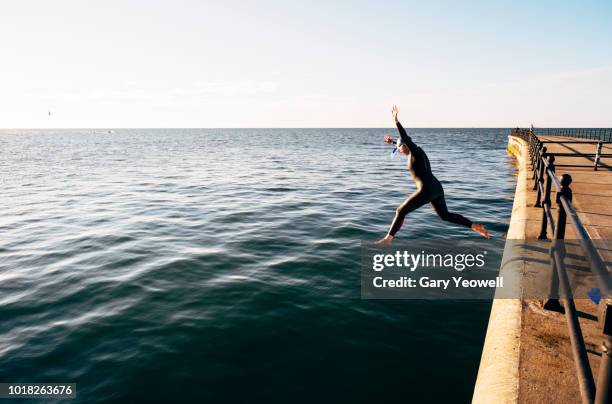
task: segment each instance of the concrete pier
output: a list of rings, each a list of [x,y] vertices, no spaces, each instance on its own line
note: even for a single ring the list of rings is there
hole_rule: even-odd
[[[493,304],[473,398],[474,403],[498,403],[581,402],[579,388],[566,320],[563,314],[544,310],[539,300],[497,299]],[[594,170],[594,158],[582,157],[559,156],[554,163],[584,165],[590,167],[566,167],[558,166],[556,171],[559,176],[565,173],[572,175],[573,205],[592,239],[612,240],[612,159],[600,159],[598,172]],[[518,169],[517,186],[510,226],[507,239],[538,239],[542,218],[542,209],[535,206],[536,194],[528,152],[528,144],[521,137],[509,136],[508,150],[516,159]],[[601,352],[602,331],[598,321],[597,305],[590,300],[575,300],[593,374],[597,375]],[[513,276],[522,284],[529,282],[532,274],[544,269],[550,270],[550,259],[545,252],[539,257],[521,260],[514,251],[504,251],[504,260],[511,261],[500,270],[507,276]],[[550,153],[596,153],[597,145],[581,139],[552,136],[540,136],[541,141],[575,141],[581,143],[545,143]],[[599,250],[605,261],[611,262],[610,249],[604,247]],[[566,235],[567,239],[575,238],[574,229],[568,223]],[[602,153],[612,153],[612,145],[603,145]],[[556,217],[556,204],[553,203],[553,216]]]

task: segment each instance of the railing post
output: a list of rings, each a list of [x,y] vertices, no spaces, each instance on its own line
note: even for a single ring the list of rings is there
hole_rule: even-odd
[[[539,140],[540,139],[536,139],[536,144],[533,155],[532,156],[531,161],[533,172],[532,180],[537,178],[538,170],[538,156],[540,152],[540,148],[541,144]],[[535,189],[535,185],[533,189],[534,191]]]
[[[569,186],[573,180],[569,174],[563,174],[560,181],[562,189],[557,192],[556,199],[558,213],[555,228],[555,232],[553,238],[553,244],[551,248],[551,251],[556,248],[560,248],[556,244],[556,240],[563,239],[565,235],[566,221],[567,216],[564,208],[561,202],[561,196],[565,196],[570,202],[572,199],[572,192]],[[558,312],[562,312],[563,310],[558,298],[559,280],[554,261],[554,258],[551,253],[551,258],[553,261],[551,280],[550,296],[543,306],[545,309]],[[564,246],[562,243],[562,248],[560,255],[564,257]]]
[[[600,304],[599,319],[602,326],[603,335],[602,350],[602,355],[599,367],[595,399],[595,404],[604,404],[612,402],[611,384],[612,384],[612,362],[611,358],[612,352],[612,300],[608,298],[603,300]]]
[[[537,144],[532,161],[533,175],[533,179],[537,179],[537,174],[538,176],[539,170],[540,158],[543,147],[543,143],[538,139],[536,139]],[[533,191],[537,188],[534,186]]]
[[[597,146],[597,150],[594,165],[594,170],[597,171],[598,169],[598,165],[600,158],[602,147],[602,143],[603,142],[599,141]]]
[[[529,137],[531,140],[531,146],[529,155],[530,159],[530,162],[533,168],[534,165],[534,155],[537,145],[537,138],[535,138],[535,136],[530,133],[529,136]]]
[[[527,135],[528,145],[528,149],[530,157],[531,157],[531,153],[533,145],[533,140],[530,134]]]
[[[551,202],[551,198],[550,198],[552,183],[552,179],[550,173],[545,168],[546,177],[546,181],[544,198],[542,204],[542,219],[540,233],[537,239],[547,239],[547,233],[548,222],[547,207],[550,212]],[[548,158],[548,167],[550,171],[554,176],[555,170],[554,163],[555,159],[554,155],[550,155]]]
[[[557,194],[558,216],[554,239],[551,247],[552,269],[556,274],[557,288],[560,279],[563,292],[560,298],[563,299],[565,315],[568,327],[569,335],[573,353],[579,387],[583,403],[593,403],[595,398],[595,385],[589,362],[583,335],[580,326],[577,313],[572,294],[571,288],[564,265],[565,249],[564,244],[558,242],[565,237],[565,229],[567,214],[561,200],[564,197],[571,206],[572,192],[569,186],[572,180],[568,174],[564,174],[561,179],[561,189]],[[548,309],[555,305],[554,299],[550,299],[544,306]],[[558,310],[560,308],[557,300],[556,305]]]
[[[531,135],[527,135],[527,140],[529,143],[529,150],[531,153],[531,148],[533,145],[533,139],[531,139]]]
[[[541,196],[542,198],[541,186],[544,182],[545,165],[544,161],[547,157],[547,148],[543,146],[541,154],[538,158],[538,175],[535,182],[535,189],[537,189],[536,202],[534,206],[537,207],[541,207]]]
[[[540,154],[539,143],[538,141],[538,146],[535,151],[534,155],[532,158],[532,166],[533,172],[532,179],[537,180],[538,171],[539,167],[539,162],[538,155]],[[535,190],[537,181],[534,184],[533,190]]]
[[[571,202],[573,198],[572,191],[570,187],[569,187],[572,182],[572,177],[568,174],[563,174],[560,181],[561,185],[561,190],[557,193],[556,198],[556,202],[558,205],[558,213],[557,224],[555,234],[555,239],[564,239],[565,234],[566,222],[566,214],[565,210],[562,205],[561,201],[561,197],[565,196],[567,200]]]

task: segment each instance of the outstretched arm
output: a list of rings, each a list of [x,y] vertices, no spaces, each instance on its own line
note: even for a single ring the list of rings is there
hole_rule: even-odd
[[[384,138],[384,142],[387,144],[395,146],[396,142],[391,136],[387,135]]]
[[[412,150],[416,149],[417,146],[407,134],[405,130],[399,121],[398,117],[398,113],[399,111],[397,106],[393,104],[392,110],[392,114],[402,140],[408,147],[408,148]]]

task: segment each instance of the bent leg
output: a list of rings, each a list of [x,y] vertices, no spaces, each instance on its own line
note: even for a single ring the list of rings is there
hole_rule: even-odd
[[[413,211],[426,203],[430,202],[430,198],[421,191],[417,191],[411,195],[397,208],[396,213],[388,233],[389,235],[394,236],[401,227],[403,223],[405,216],[409,213]]]
[[[472,224],[470,220],[459,214],[455,213],[449,212],[446,204],[444,194],[431,202],[434,209],[438,215],[442,220],[457,224],[463,226],[471,228]]]

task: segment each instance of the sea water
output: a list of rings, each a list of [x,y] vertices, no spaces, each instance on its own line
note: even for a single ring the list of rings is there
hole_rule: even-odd
[[[390,149],[381,139],[393,129],[115,129],[111,132],[96,130],[2,130],[0,134],[0,382],[75,382],[78,402],[266,402],[270,403],[470,401],[476,377],[491,301],[370,301],[360,299],[360,241],[383,238],[398,206],[414,189],[403,158],[389,159]],[[515,182],[513,164],[505,151],[508,129],[412,129],[412,139],[427,152],[434,172],[444,186],[448,208],[486,225],[495,238],[503,238],[509,222]],[[409,214],[397,239],[479,237],[473,232],[439,220],[429,205]]]

